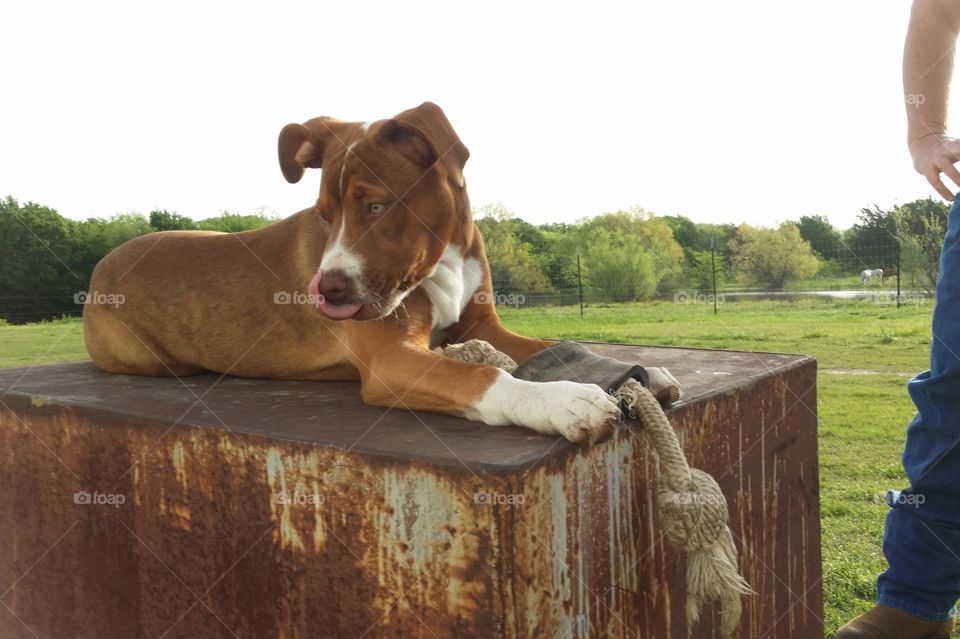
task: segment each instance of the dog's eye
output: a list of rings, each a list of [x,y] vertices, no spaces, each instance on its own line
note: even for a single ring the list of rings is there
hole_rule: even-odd
[[[384,212],[387,208],[387,204],[383,203],[371,203],[367,205],[367,211],[369,214],[376,215]]]

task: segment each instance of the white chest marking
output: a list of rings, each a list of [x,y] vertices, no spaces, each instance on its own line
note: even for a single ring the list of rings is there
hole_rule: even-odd
[[[419,285],[427,294],[433,306],[432,329],[442,329],[450,326],[458,322],[462,312],[482,283],[483,273],[480,263],[476,258],[463,256],[460,247],[456,245],[449,245],[431,275]]]

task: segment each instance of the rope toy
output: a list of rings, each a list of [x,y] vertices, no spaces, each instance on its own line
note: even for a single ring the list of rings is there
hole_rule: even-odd
[[[739,572],[737,550],[728,525],[729,517],[727,502],[718,484],[708,473],[689,466],[678,439],[657,398],[638,379],[628,379],[611,393],[629,418],[639,420],[649,436],[657,455],[658,505],[664,535],[675,547],[687,553],[687,620],[690,627],[699,620],[701,607],[706,601],[719,600],[721,607],[721,632],[728,637],[739,623],[742,610],[741,595],[754,594]],[[470,340],[464,343],[447,345],[443,351],[443,355],[464,361],[492,365],[512,373],[519,366],[508,356],[482,340]]]

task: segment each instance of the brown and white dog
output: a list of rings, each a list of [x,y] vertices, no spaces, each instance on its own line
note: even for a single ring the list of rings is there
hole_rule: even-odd
[[[618,418],[618,407],[598,386],[571,382],[536,383],[517,379],[497,368],[445,358],[430,349],[443,343],[482,338],[520,362],[547,346],[546,342],[517,335],[502,326],[492,304],[491,280],[481,236],[473,223],[462,170],[469,154],[439,107],[426,103],[392,118],[364,124],[322,117],[284,127],[279,136],[279,161],[285,179],[298,183],[307,168],[323,168],[319,197],[314,206],[259,230],[232,234],[190,231],[160,232],[138,237],[114,249],[95,268],[90,285],[91,297],[112,293],[124,304],[85,305],[84,330],[87,349],[97,367],[112,373],[165,376],[214,371],[243,377],[308,380],[359,380],[366,403],[460,415],[494,425],[518,425],[578,442],[605,440]]]

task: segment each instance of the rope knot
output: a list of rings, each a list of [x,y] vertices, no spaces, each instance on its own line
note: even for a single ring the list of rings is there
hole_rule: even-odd
[[[728,522],[728,509],[726,500],[716,481],[707,473],[695,468],[690,468],[690,480],[688,489],[678,491],[669,486],[669,481],[661,481],[658,487],[658,498],[661,510],[662,524],[665,536],[676,546],[690,552],[709,549],[719,542]]]

